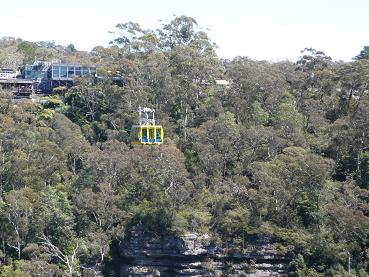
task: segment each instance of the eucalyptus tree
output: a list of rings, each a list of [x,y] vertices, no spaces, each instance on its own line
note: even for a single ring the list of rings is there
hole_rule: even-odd
[[[282,153],[278,155],[270,162],[256,162],[249,167],[252,173],[252,181],[263,196],[264,200],[264,208],[268,210],[267,218],[277,224],[284,226],[298,226],[302,224],[309,226],[316,224],[321,224],[321,220],[319,213],[326,203],[324,195],[322,193],[327,181],[332,173],[334,164],[332,160],[326,159],[318,155],[310,153],[305,149],[298,147],[289,147],[284,149]],[[260,211],[255,211],[257,216]]]
[[[201,102],[211,94],[216,77],[221,75],[221,67],[214,50],[214,45],[210,40],[205,32],[198,30],[196,21],[189,17],[182,16],[174,19],[156,31],[142,29],[139,24],[130,22],[117,25],[117,38],[113,40],[113,44],[117,45],[122,53],[121,64],[124,75],[127,80],[125,88],[128,97],[131,95],[143,104],[155,105],[161,108],[178,122],[184,138],[186,138],[188,126],[192,126],[195,122],[196,112],[199,108]],[[126,99],[134,106],[137,101]]]
[[[361,49],[360,53],[354,58],[358,60],[365,59],[369,59],[369,46],[364,46],[362,50]]]
[[[341,89],[338,94],[340,98],[340,106],[342,115],[351,115],[356,113],[359,104],[361,99],[368,93],[369,85],[369,61],[365,59],[357,60],[353,62],[343,64],[338,68],[340,85]]]
[[[285,77],[277,66],[273,66],[271,63],[264,61],[255,61],[245,57],[237,57],[226,65],[226,77],[231,83],[230,89],[228,91],[223,97],[223,104],[235,114],[238,123],[246,124],[252,117],[254,101],[257,101],[265,111],[266,110],[270,115],[276,108],[275,104],[278,97],[284,90],[288,88],[288,84]]]
[[[9,247],[16,250],[16,256],[19,260],[21,257],[22,250],[27,240],[31,227],[31,223],[34,212],[37,206],[37,201],[38,197],[36,193],[31,189],[27,187],[16,190],[12,190],[5,195],[3,205],[1,208],[2,231],[6,233],[5,242],[7,245]]]

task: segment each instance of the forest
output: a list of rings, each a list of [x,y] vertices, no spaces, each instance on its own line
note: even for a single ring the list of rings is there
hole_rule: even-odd
[[[2,90],[0,100],[0,277],[67,276],[115,276],[114,258],[117,245],[128,236],[130,229],[139,224],[149,233],[160,236],[190,232],[209,234],[214,241],[232,241],[238,249],[244,248],[243,235],[261,233],[273,237],[279,246],[279,251],[291,259],[287,276],[369,276],[369,47],[365,47],[351,62],[334,61],[322,51],[311,48],[303,49],[297,61],[269,62],[242,57],[226,60],[217,57],[215,44],[193,18],[179,15],[156,30],[145,30],[135,22],[119,23],[114,29],[109,47],[96,46],[91,52],[79,51],[71,44],[65,47],[51,42],[31,42],[4,36],[0,41],[0,66],[15,69],[35,59],[49,61],[53,59],[96,65],[101,78],[97,81],[90,77],[79,78],[71,89],[57,88],[40,104],[26,100],[15,103],[8,92]],[[165,144],[160,146],[130,145],[130,130],[136,119],[138,106],[155,108],[158,122],[165,128]],[[120,73],[124,80],[124,86],[116,86],[109,76]]]

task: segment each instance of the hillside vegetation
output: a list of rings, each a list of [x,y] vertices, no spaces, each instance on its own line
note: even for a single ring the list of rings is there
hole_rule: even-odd
[[[4,37],[0,42],[0,65],[16,69],[23,64],[39,60],[61,59],[65,61],[97,65],[100,81],[81,77],[70,90],[57,89],[44,106],[25,101],[14,104],[6,92],[2,93],[0,107],[0,276],[93,276],[94,272],[101,271],[106,276],[114,276],[114,247],[126,237],[132,227],[141,224],[148,233],[159,235],[193,232],[210,234],[215,241],[233,241],[236,248],[242,249],[245,234],[263,233],[272,236],[280,246],[280,251],[292,259],[289,269],[290,276],[348,276],[349,267],[352,276],[369,276],[369,77],[368,47],[351,62],[335,62],[321,51],[305,49],[296,63],[257,61],[245,57],[223,60],[217,57],[214,44],[192,18],[183,16],[174,19],[157,30],[143,30],[137,23],[118,24],[110,47],[96,47],[90,52],[77,51],[72,44],[65,48],[50,42],[30,42]],[[138,106],[156,108],[158,121],[165,127],[165,146],[130,146],[129,131],[136,118]],[[116,86],[109,77],[116,73],[124,77],[124,86]]]

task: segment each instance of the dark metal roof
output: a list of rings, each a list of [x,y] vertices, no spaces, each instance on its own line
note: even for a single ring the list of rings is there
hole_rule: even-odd
[[[33,84],[34,82],[35,81],[24,79],[0,79],[0,83],[5,84]]]
[[[87,66],[79,64],[67,63],[54,63],[50,65],[53,66],[70,66],[79,67],[92,68],[96,68],[96,66]]]

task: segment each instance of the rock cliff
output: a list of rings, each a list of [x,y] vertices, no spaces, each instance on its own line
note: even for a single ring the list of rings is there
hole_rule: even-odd
[[[120,276],[256,276],[286,276],[286,268],[290,260],[284,256],[277,253],[276,246],[268,236],[262,235],[246,236],[242,251],[230,242],[220,244],[214,243],[208,235],[201,235],[193,233],[189,233],[179,237],[172,235],[160,237],[156,237],[146,234],[141,228],[137,228],[131,231],[130,237],[121,243],[119,247],[122,267],[121,265]]]

